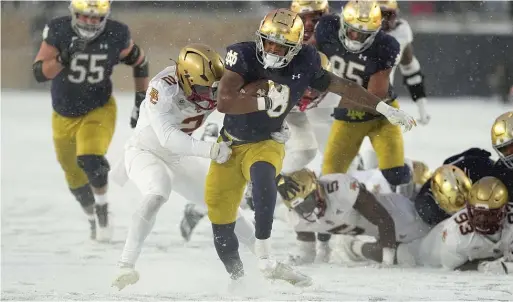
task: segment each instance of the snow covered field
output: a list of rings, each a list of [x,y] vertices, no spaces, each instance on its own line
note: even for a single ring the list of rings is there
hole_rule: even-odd
[[[315,285],[306,289],[296,289],[285,283],[268,283],[259,276],[250,253],[241,246],[245,268],[254,284],[246,293],[233,296],[226,291],[229,280],[214,250],[208,218],[201,222],[190,243],[184,244],[179,234],[178,226],[185,200],[174,194],[158,215],[154,231],[149,237],[137,267],[141,275],[140,282],[119,292],[110,286],[117,271],[117,264],[132,213],[137,206],[140,195],[132,182],[121,188],[112,183],[110,196],[115,231],[113,244],[97,244],[88,239],[88,223],[81,209],[67,189],[63,174],[54,156],[51,135],[51,109],[49,93],[1,91],[1,239],[2,243],[1,278],[1,300],[74,300],[81,301],[116,300],[120,301],[189,300],[312,300],[316,301],[367,300],[375,301],[450,300],[513,300],[513,278],[472,273],[452,273],[423,269],[384,269],[373,267],[352,267],[337,264],[313,265],[303,269],[315,278]],[[407,157],[424,161],[435,168],[446,156],[472,146],[480,146],[491,151],[489,135],[491,123],[497,115],[512,108],[495,103],[476,100],[434,100],[428,105],[433,120],[428,127],[420,127],[405,135]],[[130,136],[129,117],[133,102],[133,94],[118,93],[118,125],[108,156],[112,164],[116,162],[125,140]],[[285,257],[294,247],[294,236],[280,220],[274,223],[273,246],[278,256]],[[401,107],[416,116],[417,112],[413,103],[405,101]]]

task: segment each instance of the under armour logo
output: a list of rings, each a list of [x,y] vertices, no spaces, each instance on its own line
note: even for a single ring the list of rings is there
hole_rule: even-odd
[[[292,75],[292,79],[295,80],[296,79],[300,79],[301,74],[296,74],[298,75]]]
[[[108,47],[108,44],[107,43],[104,43],[100,44],[100,49],[106,49],[107,51]]]
[[[225,58],[225,64],[231,67],[235,65],[238,59],[238,53],[237,53],[232,50],[230,50],[227,54]]]
[[[367,56],[364,56],[361,54],[360,53],[358,58],[361,60],[366,61],[367,60]]]

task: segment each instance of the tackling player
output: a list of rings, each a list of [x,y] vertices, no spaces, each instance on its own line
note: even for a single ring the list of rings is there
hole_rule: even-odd
[[[144,101],[141,106],[141,114],[134,132],[125,147],[124,162],[125,182],[127,176],[135,183],[143,195],[141,206],[134,214],[120,261],[120,273],[112,284],[120,289],[138,281],[139,275],[134,266],[141,251],[144,241],[151,231],[155,222],[158,211],[168,199],[173,189],[187,199],[199,204],[203,204],[204,190],[204,180],[202,176],[207,174],[208,162],[201,159],[211,159],[220,164],[228,160],[232,152],[227,142],[209,142],[197,140],[190,136],[195,129],[199,128],[216,107],[215,95],[218,83],[224,71],[223,62],[218,53],[208,46],[201,44],[190,44],[181,49],[176,66],[169,66],[159,73],[152,79]],[[251,222],[239,215],[235,231],[241,241],[252,250],[254,241],[254,229]]]
[[[428,124],[430,117],[426,110],[427,102],[424,81],[424,76],[422,73],[420,64],[413,52],[413,33],[407,21],[398,17],[399,10],[397,1],[393,0],[379,1],[381,12],[383,18],[382,29],[388,34],[394,37],[400,43],[400,53],[399,68],[404,79],[404,83],[408,89],[413,101],[417,104],[419,112],[418,122],[424,125]],[[394,65],[390,74],[390,82],[393,86],[395,71],[398,65]]]
[[[433,228],[426,237],[406,244],[400,244],[397,249],[397,264],[403,264],[436,267],[440,267],[451,270],[473,270],[503,274],[510,274],[513,270],[513,203],[509,202],[508,189],[499,179],[492,176],[486,176],[475,183],[472,187],[466,201],[465,208],[459,211]],[[360,249],[361,254],[370,259],[380,262],[379,252],[380,248],[378,243],[359,243],[364,248]]]
[[[356,236],[361,235],[371,236],[379,239],[383,246],[383,256],[386,263],[393,264],[396,242],[409,242],[422,237],[427,234],[431,227],[423,222],[414,210],[412,202],[402,195],[394,193],[373,193],[361,182],[368,180],[373,171],[361,171],[355,177],[345,174],[329,174],[317,178],[313,172],[306,169],[290,174],[290,179],[284,181],[279,184],[278,190],[282,199],[290,210],[288,214],[290,223],[298,234],[299,254],[293,258],[294,264],[312,263],[316,256],[316,248],[315,241],[303,236],[301,232],[316,232]],[[296,192],[288,188],[292,183],[302,189]]]
[[[131,126],[135,126],[137,109],[143,99],[148,83],[148,64],[143,51],[131,38],[129,28],[123,23],[110,19],[110,0],[72,0],[69,6],[71,16],[59,17],[50,21],[43,31],[43,41],[33,64],[33,73],[38,82],[52,81],[51,92],[53,110],[52,117],[53,140],[57,159],[64,171],[68,187],[87,215],[91,226],[91,238],[103,241],[110,240],[111,230],[109,221],[107,197],[109,164],[105,156],[113,135],[116,121],[116,106],[112,91],[111,77],[114,66],[121,62],[133,67],[136,94],[135,99],[134,115],[131,119]],[[95,211],[98,225],[98,235],[95,219]]]
[[[381,30],[382,22],[381,10],[376,1],[350,1],[345,6],[340,16],[329,15],[322,17],[316,27],[315,36],[318,49],[329,57],[335,74],[365,87],[370,92],[384,100],[393,107],[399,107],[395,92],[390,84],[390,74],[400,57],[400,46],[396,39]],[[368,135],[378,157],[379,168],[392,187],[399,193],[407,186],[411,179],[411,172],[404,160],[404,145],[401,129],[380,116],[369,112],[365,112],[348,104],[341,104],[334,112],[334,120],[324,155],[322,174],[346,173],[351,163],[357,154],[364,139]],[[343,96],[342,101],[348,96]]]
[[[475,182],[480,179],[486,176],[495,176],[505,184],[509,191],[509,196],[513,196],[513,112],[507,112],[497,117],[491,128],[491,140],[492,146],[499,156],[499,160],[495,161],[490,158],[491,153],[485,150],[477,148],[471,148],[459,154],[452,156],[445,160],[444,164],[452,164],[465,171],[471,181]],[[418,212],[425,222],[434,226],[454,213],[440,207],[432,198],[435,193],[429,184],[423,186],[419,194],[415,200],[415,205]]]
[[[321,67],[319,54],[312,46],[302,45],[305,26],[297,14],[285,9],[279,9],[271,12],[264,17],[257,31],[257,40],[253,42],[243,42],[228,46],[225,61],[225,71],[219,85],[218,102],[218,110],[225,115],[219,141],[226,141],[232,144],[232,155],[226,163],[220,164],[212,161],[207,177],[205,200],[208,207],[208,215],[212,223],[216,250],[232,280],[244,277],[244,270],[238,251],[238,240],[234,233],[236,214],[247,182],[251,180],[253,187],[252,192],[255,210],[255,251],[259,260],[259,267],[265,275],[285,280],[296,285],[311,285],[311,279],[273,260],[270,248],[270,239],[277,192],[275,178],[281,170],[284,153],[284,145],[272,139],[271,135],[283,129],[283,121],[288,113],[299,101],[308,86],[322,92],[329,91],[344,96],[343,102],[357,106],[362,109],[381,113],[395,124],[404,126],[408,130],[415,125],[414,120],[405,113],[386,104],[355,83],[336,76]],[[259,80],[268,83],[267,96],[258,96],[240,91],[245,85]]]

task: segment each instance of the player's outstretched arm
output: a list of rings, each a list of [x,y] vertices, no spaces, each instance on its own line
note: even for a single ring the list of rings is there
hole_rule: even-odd
[[[39,82],[44,82],[52,79],[58,75],[64,67],[57,59],[59,52],[57,48],[49,44],[45,41],[43,41],[37,54],[33,64],[33,71],[35,79]]]
[[[237,73],[226,68],[220,81],[217,96],[217,110],[222,113],[236,115],[249,113],[262,110],[265,110],[265,98],[253,96],[253,95],[242,93],[241,89],[245,83],[243,77]],[[260,108],[259,106],[262,101],[264,102],[264,108]]]
[[[385,208],[377,201],[376,197],[363,186],[361,186],[357,199],[353,207],[356,210],[370,222],[378,227],[380,241],[381,247],[395,249],[396,245],[396,233],[394,220]]]

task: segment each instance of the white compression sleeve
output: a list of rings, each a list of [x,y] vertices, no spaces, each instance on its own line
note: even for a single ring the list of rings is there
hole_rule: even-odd
[[[166,200],[164,197],[156,195],[147,195],[144,199],[141,206],[133,215],[131,224],[120,260],[120,265],[123,266],[133,267],[135,264],[141,252],[144,241],[151,231],[156,220],[156,216],[160,207],[164,204]]]

